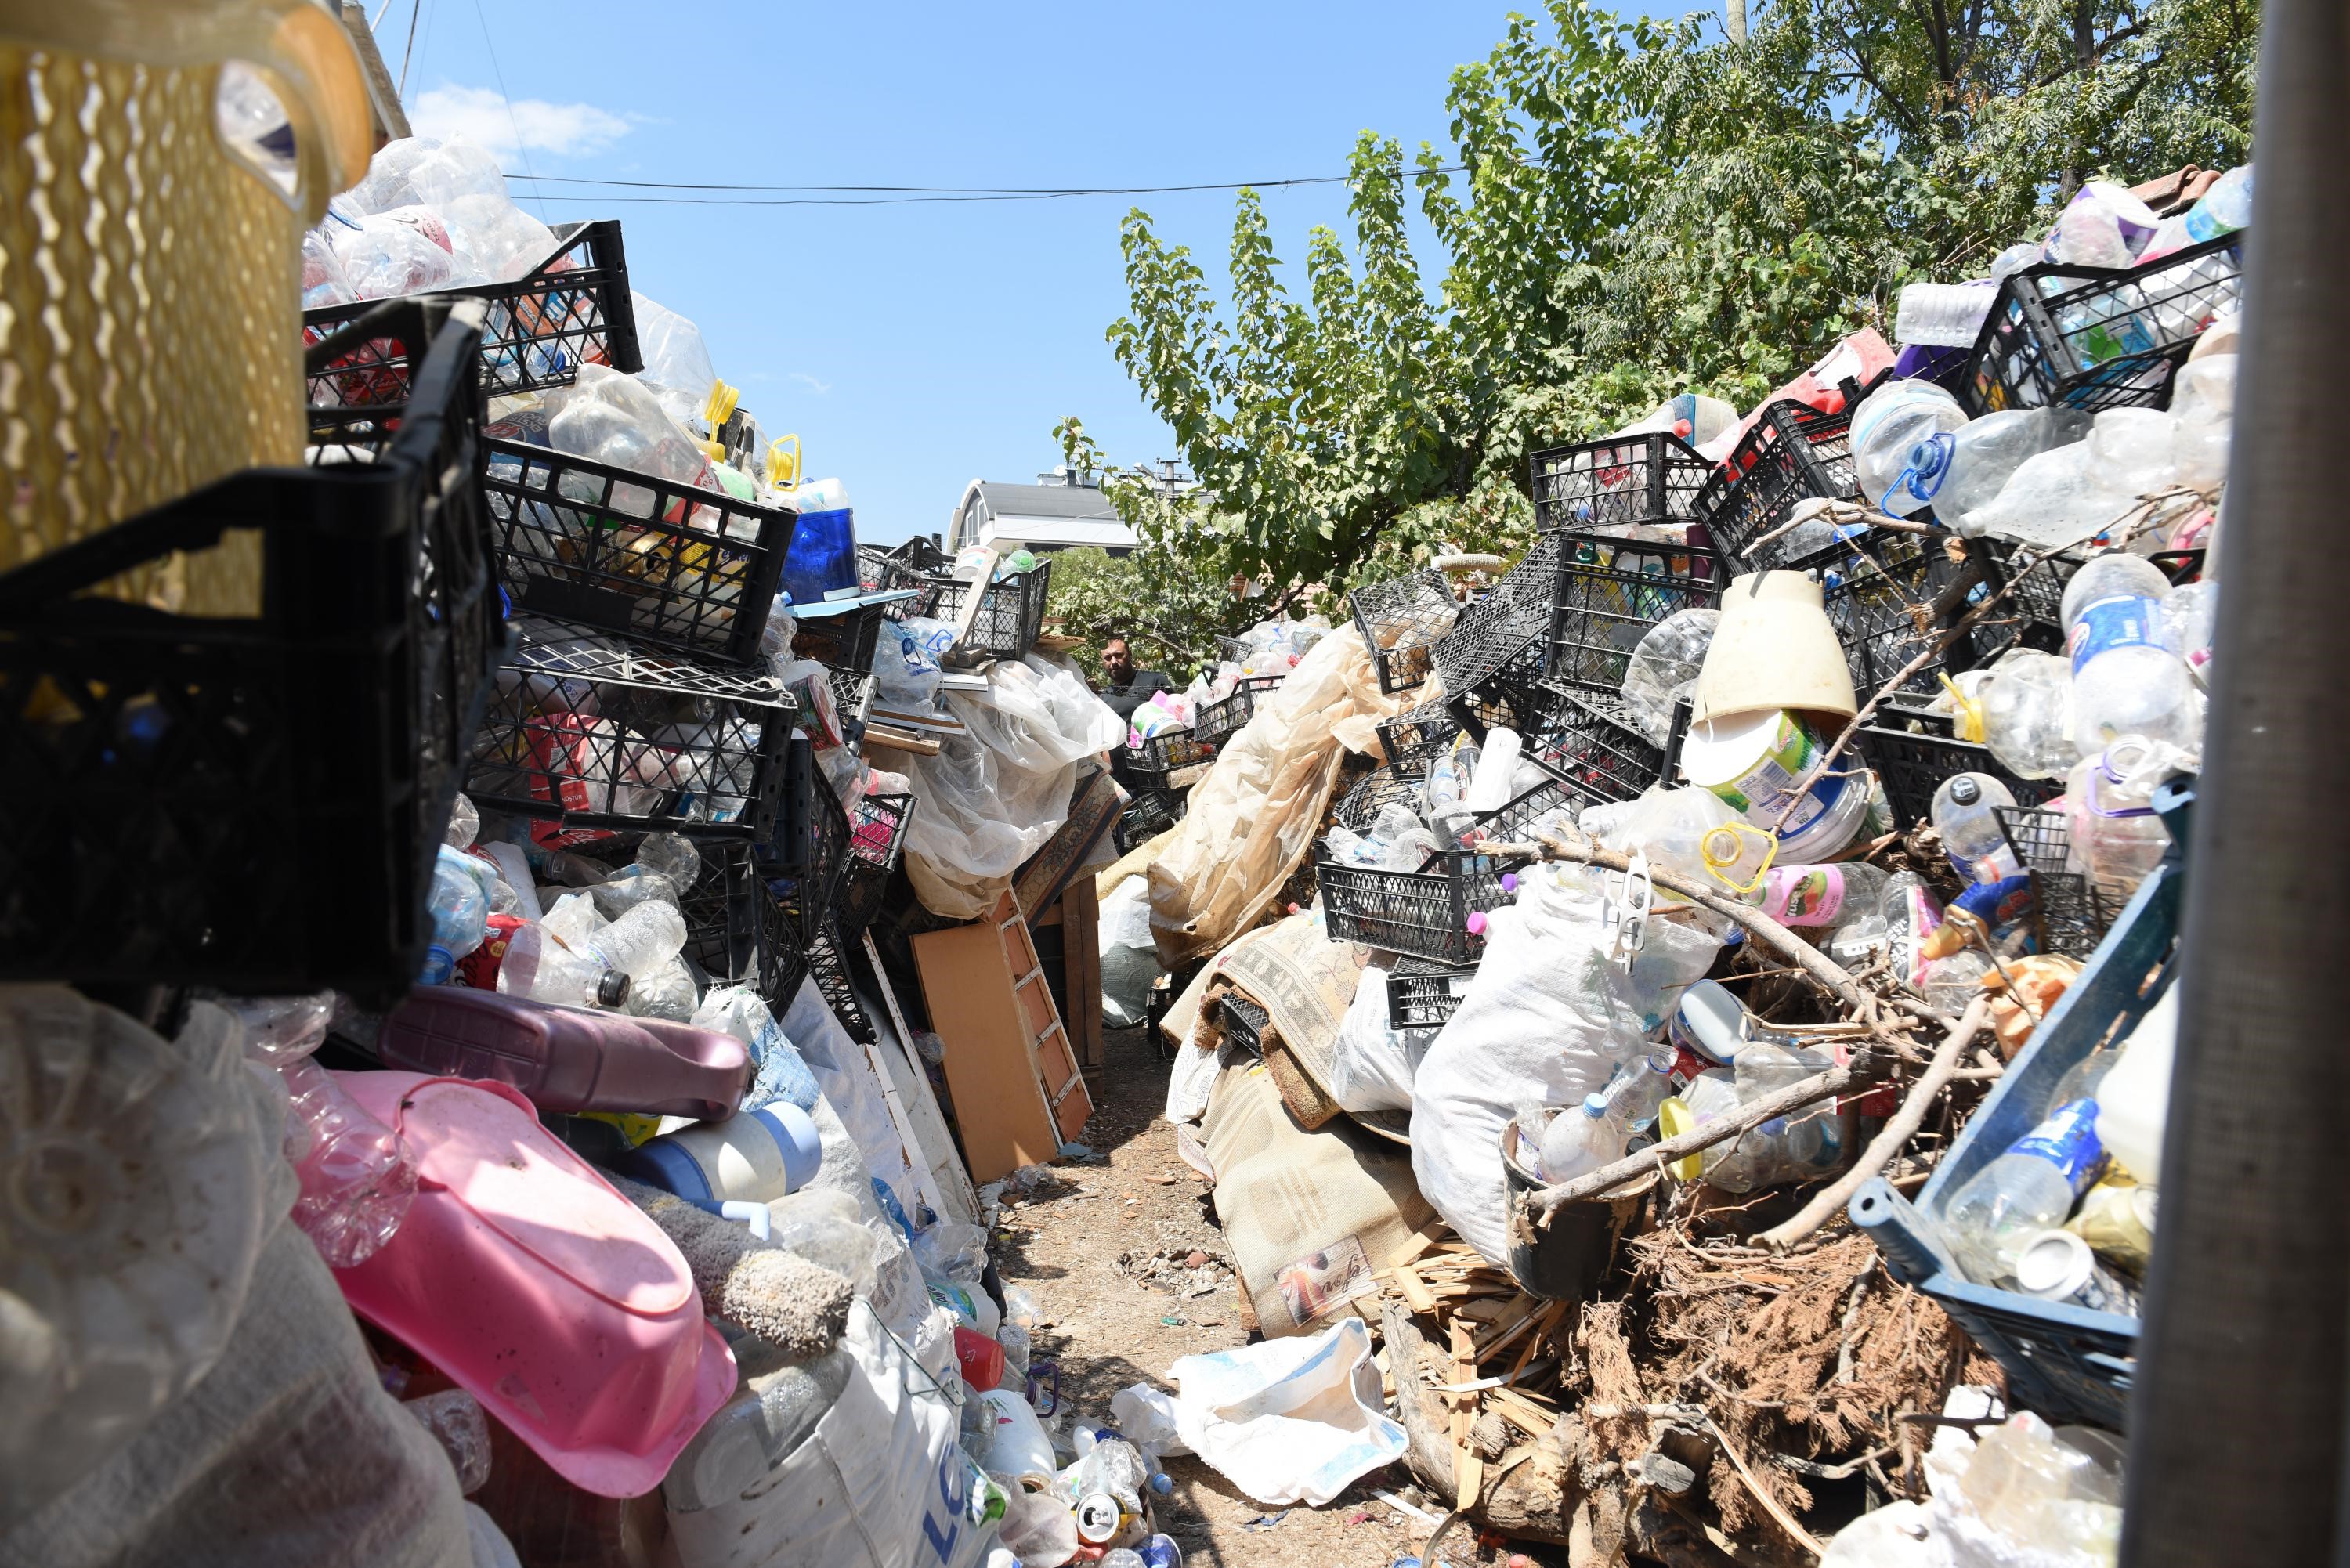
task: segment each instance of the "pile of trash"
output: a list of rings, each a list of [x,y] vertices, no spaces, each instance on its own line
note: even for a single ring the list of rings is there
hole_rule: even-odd
[[[541,225],[478,148],[397,140],[339,196],[301,195],[305,366],[257,422],[309,423],[308,470],[269,469],[267,507],[193,495],[112,525],[184,576],[189,540],[255,531],[242,620],[79,597],[10,621],[38,698],[6,717],[27,838],[86,799],[157,824],[58,877],[57,919],[135,922],[0,989],[0,1541],[11,1560],[159,1562],[224,1538],[243,1555],[390,1563],[1175,1564],[1166,1460],[1192,1454],[1265,1505],[1321,1504],[1397,1463],[1471,1523],[1595,1560],[2062,1563],[2109,1559],[2118,1526],[2118,1428],[2159,1189],[2180,879],[2210,664],[2249,169],[2141,197],[2097,182],[1989,278],[1905,293],[1893,347],[1861,332],[1747,416],[1699,396],[1532,462],[1540,538],[1516,563],[1456,556],[1352,596],[1353,622],[1267,620],[1122,723],[1045,622],[1049,556],[859,544],[847,486],[761,431],[692,323],[629,288],[614,224]],[[1183,1299],[1233,1280],[1258,1334],[1082,1412],[1065,1405],[1034,1301],[989,1256],[999,1215],[1082,1162],[1102,1023],[1149,1022],[1172,1058],[1165,1112],[1211,1191],[1224,1248],[1128,1257],[1131,1273]],[[231,74],[222,120],[248,152],[287,140],[282,108]]]
[[[1811,1561],[1846,1527],[1850,1562],[2110,1561],[2118,1532],[2118,1431],[2155,1221],[2173,1033],[2178,881],[2205,715],[2251,169],[2155,185],[2168,212],[2105,182],[2085,186],[2047,235],[2002,254],[1989,279],[1906,291],[1893,347],[1860,332],[1750,414],[1686,396],[1623,431],[1531,459],[1539,539],[1516,563],[1460,561],[1354,593],[1355,631],[1326,633],[1192,783],[1189,812],[1101,875],[1103,968],[1130,989],[1156,960],[1151,1018],[1175,1058],[1166,1111],[1213,1190],[1243,1292],[1268,1344],[1378,1324],[1406,1460],[1420,1482],[1503,1536],[1686,1561],[1693,1501],[1746,1561]],[[1323,1210],[1308,1215],[1251,1176],[1264,1154],[1315,1175]],[[1309,711],[1326,712],[1315,773],[1281,767]],[[1963,1399],[1980,1447],[1915,1420]],[[1304,691],[1320,663],[1352,665],[1353,684]],[[1252,1498],[1284,1501],[1287,1487],[1228,1469]]]

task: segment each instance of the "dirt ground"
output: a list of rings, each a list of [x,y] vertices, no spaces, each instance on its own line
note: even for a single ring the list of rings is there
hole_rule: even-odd
[[[1003,1280],[1035,1295],[1043,1320],[1034,1354],[1060,1365],[1061,1411],[1105,1423],[1113,1394],[1139,1380],[1168,1388],[1168,1368],[1182,1355],[1242,1345],[1251,1337],[1205,1181],[1178,1157],[1173,1128],[1160,1117],[1169,1071],[1139,1029],[1107,1034],[1105,1068],[1087,1074],[1097,1111],[1082,1137],[1107,1163],[1066,1163],[1055,1168],[1060,1182],[1027,1199],[1008,1192],[993,1251]],[[1156,1504],[1159,1527],[1176,1540],[1192,1568],[1380,1568],[1419,1554],[1430,1529],[1373,1495],[1393,1491],[1436,1516],[1444,1506],[1414,1489],[1400,1465],[1371,1474],[1324,1510],[1264,1508],[1195,1458],[1177,1458],[1167,1463],[1174,1492]],[[1505,1562],[1507,1551],[1478,1547],[1458,1528],[1446,1537],[1440,1557],[1456,1567]]]

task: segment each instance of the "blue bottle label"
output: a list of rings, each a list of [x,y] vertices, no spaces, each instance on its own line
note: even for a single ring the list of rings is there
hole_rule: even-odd
[[[2121,596],[2095,601],[2082,609],[2070,633],[2070,649],[2073,672],[2077,675],[2094,658],[2113,649],[2133,646],[2158,646],[2158,600],[2136,596]]]
[[[2045,1160],[2064,1173],[2076,1196],[2091,1187],[2105,1155],[2095,1127],[2097,1106],[2093,1099],[2080,1099],[2059,1107],[2007,1151],[2010,1155],[2028,1155]]]

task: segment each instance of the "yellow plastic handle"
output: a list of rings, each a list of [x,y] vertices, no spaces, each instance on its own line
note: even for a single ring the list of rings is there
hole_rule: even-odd
[[[304,0],[294,0],[270,35],[268,57],[255,61],[278,78],[288,90],[280,92],[296,136],[298,175],[293,202],[307,225],[321,219],[332,196],[364,176],[372,154],[372,121],[363,71],[350,39],[341,24],[321,8]]]
[[[1700,841],[1701,858],[1711,876],[1722,885],[1742,895],[1753,893],[1762,886],[1779,845],[1775,836],[1746,823],[1737,821],[1719,825],[1708,831]],[[1724,872],[1736,866],[1744,850],[1741,836],[1750,836],[1763,842],[1761,858],[1752,880],[1742,884],[1731,880]]]
[[[770,487],[777,489],[795,488],[804,471],[800,438],[794,432],[777,438],[771,443],[766,461],[767,482]],[[787,442],[790,449],[788,452],[784,450]]]

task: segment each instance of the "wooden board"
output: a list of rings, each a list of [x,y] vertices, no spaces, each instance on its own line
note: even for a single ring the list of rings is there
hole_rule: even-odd
[[[911,943],[931,1017],[945,1045],[945,1070],[973,1181],[991,1182],[1024,1165],[1050,1162],[1091,1116],[1092,1105],[1017,904],[1007,891],[983,919],[970,925],[916,936]]]
[[[895,1085],[941,1200],[939,1209],[943,1217],[967,1223],[979,1222],[979,1207],[971,1180],[928,1074],[911,1043],[911,1035],[868,931],[861,937],[891,1027],[876,1051],[889,1078]]]
[[[1056,907],[1064,926],[1065,984],[1067,1007],[1065,1022],[1083,1066],[1097,1068],[1104,1064],[1104,1049],[1097,903],[1092,879],[1081,877],[1072,880]]]

